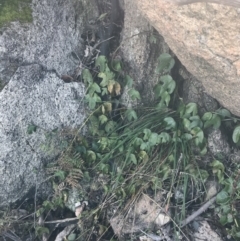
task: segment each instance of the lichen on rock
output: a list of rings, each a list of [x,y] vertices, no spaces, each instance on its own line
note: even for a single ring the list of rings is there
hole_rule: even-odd
[[[3,27],[4,25],[9,23],[13,21],[19,21],[23,23],[28,22],[32,22],[32,11],[30,3],[31,5],[32,0],[0,0],[0,27]]]

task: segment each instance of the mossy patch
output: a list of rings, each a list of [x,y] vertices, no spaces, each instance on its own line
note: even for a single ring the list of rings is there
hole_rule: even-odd
[[[33,0],[0,0],[0,27],[1,27],[10,22],[15,21],[20,21],[21,23],[30,22],[32,21],[32,10],[30,5],[32,1]]]

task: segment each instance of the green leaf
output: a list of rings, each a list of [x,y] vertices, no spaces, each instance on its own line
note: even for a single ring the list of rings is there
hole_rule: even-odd
[[[112,65],[113,69],[117,72],[120,72],[122,69],[121,65],[121,61],[119,60],[113,60]]]
[[[104,72],[106,67],[107,60],[105,56],[101,55],[96,59],[95,63],[95,67],[100,67],[100,72]]]
[[[168,106],[171,98],[169,93],[166,91],[162,94],[161,98],[163,99],[164,103],[165,101],[166,106]]]
[[[204,126],[204,128],[209,128],[207,127],[213,126],[214,129],[218,129],[220,127],[221,123],[221,119],[219,115],[214,113],[208,112],[207,112],[203,115],[202,120],[205,121]]]
[[[33,124],[29,124],[31,125],[28,125],[27,132],[29,134],[33,134],[31,133],[36,132],[37,128],[37,126]]]
[[[130,154],[130,160],[133,164],[137,165],[137,160],[135,155],[134,154]]]
[[[228,215],[221,215],[219,221],[221,224],[222,225],[224,226],[225,225],[228,223],[227,216]]]
[[[59,177],[61,179],[59,180],[64,180],[65,178],[65,172],[60,170],[58,170],[58,171],[54,173],[55,178],[56,177]]]
[[[170,94],[173,93],[174,90],[176,86],[176,84],[175,82],[170,75],[163,75],[165,76],[161,76],[160,81],[162,84],[158,83],[160,84],[155,85],[154,90],[155,98],[161,97],[166,104],[168,107],[168,105],[170,101]]]
[[[95,109],[96,105],[97,102],[101,102],[101,99],[95,92],[92,97],[88,98],[89,103],[89,107],[91,110]]]
[[[203,114],[205,115],[202,116],[202,120],[204,121],[208,121],[212,119],[213,114],[211,112],[207,112]]]
[[[181,98],[180,97],[180,101],[177,111],[180,115],[181,118],[185,117],[184,116],[185,111],[186,107],[184,103],[183,103]]]
[[[171,117],[168,117],[164,118],[164,121],[166,125],[166,130],[170,130],[171,129],[172,130],[176,128],[176,124],[175,120]]]
[[[169,72],[173,67],[175,63],[175,61],[172,57],[172,56],[167,53],[163,53],[163,55],[162,53],[158,59],[158,65],[156,71],[156,73]]]
[[[101,96],[102,94],[102,96],[107,95],[108,95],[108,89],[106,88],[102,88]]]
[[[192,135],[188,133],[184,133],[181,137],[181,139],[182,139],[187,141],[192,140],[193,136]]]
[[[186,108],[185,113],[188,114],[192,114],[192,116],[195,116],[198,112],[197,108],[197,104],[195,103],[188,103],[186,106]]]
[[[196,146],[200,146],[204,139],[204,134],[202,130],[200,131],[196,134],[195,142]]]
[[[205,154],[206,156],[207,150],[207,146],[204,146],[200,151],[200,155],[204,156]]]
[[[175,82],[170,75],[165,75],[160,77],[160,81],[163,83],[162,86],[161,95],[166,91],[170,94],[172,94],[176,86],[176,83]]]
[[[91,84],[88,89],[88,93],[91,95],[93,95],[95,92],[100,93],[101,93],[101,90],[98,84],[94,82],[94,83]]]
[[[222,171],[223,173],[225,169],[225,168],[223,164],[221,164],[223,163],[217,160],[214,160],[211,164],[211,165],[214,169],[218,169]]]
[[[108,85],[108,80],[106,74],[102,72],[101,71],[98,75],[99,78],[102,78],[102,80],[100,84],[101,87],[104,87]]]
[[[147,143],[149,142],[142,142],[141,146],[140,144],[140,149],[143,150],[147,150],[147,152],[150,148],[149,144]]]
[[[82,75],[84,82],[85,85],[92,84],[93,83],[93,79],[92,75],[88,69],[84,69],[82,73]]]
[[[206,121],[204,124],[204,127],[205,129],[208,128],[213,125],[212,120],[208,120],[210,121]]]
[[[166,108],[166,104],[165,106],[164,101],[162,98],[161,101],[157,104],[156,109],[160,110]]]
[[[137,120],[138,118],[135,110],[131,109],[127,109],[126,113],[125,111],[125,117],[129,120],[127,121]]]
[[[231,203],[227,204],[225,204],[224,206],[224,204],[220,206],[221,211],[223,214],[227,214],[231,212],[232,208],[231,207]]]
[[[99,127],[99,121],[97,117],[95,116],[91,116],[89,119],[90,122],[89,129],[92,133],[93,135],[97,133],[98,133]]]
[[[115,79],[115,75],[114,72],[109,69],[108,65],[106,65],[105,72],[104,72],[106,75],[107,80],[114,80]]]
[[[190,125],[191,124],[189,120],[186,118],[184,118],[183,121],[183,125],[186,131],[190,131],[191,130]]]
[[[104,137],[100,138],[100,140],[98,142],[100,146],[100,148],[103,152],[108,146],[108,139],[105,137]]]
[[[233,178],[230,177],[228,178],[223,181],[224,189],[226,191],[231,194],[233,193],[233,189],[237,190],[234,188],[234,182]]]
[[[162,132],[159,136],[158,134],[158,142],[161,143],[169,143],[171,139],[170,135],[166,132]]]
[[[204,140],[204,134],[201,128],[197,127],[196,127],[192,129],[191,132],[191,133],[194,137],[195,145],[199,147],[201,147],[201,144],[205,143],[203,142]]]
[[[146,140],[144,141],[149,140],[150,137],[152,132],[151,131],[150,129],[144,129],[143,131],[144,135],[143,140]]]
[[[111,121],[107,122],[107,124],[105,126],[105,131],[108,133],[112,132],[116,127],[116,122],[112,121]]]
[[[108,174],[110,167],[108,164],[100,163],[99,166],[99,170],[101,170],[104,174]]]
[[[68,241],[75,241],[77,236],[76,233],[70,233],[72,234],[68,235],[67,240]]]
[[[158,144],[159,139],[158,138],[158,134],[156,133],[151,133],[151,134],[148,141],[149,142],[151,146],[153,146],[157,144]]]
[[[154,93],[156,98],[161,97],[162,92],[163,90],[162,89],[162,85],[160,84],[158,84],[154,86]]]
[[[239,143],[240,139],[240,125],[236,127],[235,128],[233,132],[232,139],[234,143]]]
[[[85,154],[86,152],[86,147],[82,145],[78,145],[75,147],[74,148],[77,152]]]
[[[222,108],[224,109],[220,109],[216,111],[218,115],[220,115],[221,118],[230,117],[231,117],[231,113],[226,109]]]
[[[140,100],[141,99],[140,94],[137,90],[133,89],[130,89],[128,92],[128,93],[130,96],[132,100],[136,100],[136,99]]]
[[[142,151],[139,152],[139,158],[145,162],[147,162],[149,159],[148,154],[146,152],[142,150]]]
[[[140,146],[142,146],[140,145],[144,142],[143,141],[142,139],[137,137],[137,138],[134,139],[133,144],[133,145],[137,147]]]
[[[203,126],[203,124],[199,116],[197,115],[189,117],[190,122],[191,120],[190,129],[191,129],[195,127],[199,127],[202,128]]]
[[[228,193],[225,191],[223,190],[217,194],[216,199],[216,203],[219,204],[225,204],[229,203],[230,199],[230,197]]]
[[[86,103],[87,101],[88,103],[88,105],[90,109],[95,109],[96,105],[96,102],[94,98],[92,98],[92,96],[88,94],[85,96]]]
[[[126,85],[130,88],[132,88],[133,84],[133,79],[128,75],[126,75],[124,80],[125,84]]]
[[[94,152],[90,150],[88,150],[87,153],[88,160],[93,161],[97,160],[96,159],[96,155],[95,152]]]
[[[223,164],[219,161],[217,160],[215,160],[209,165],[212,166],[213,170],[212,168],[213,174],[216,174],[218,178],[220,183],[222,183],[224,179],[224,172],[225,168]]]
[[[213,121],[213,127],[214,129],[218,129],[221,125],[221,117],[220,119],[219,115],[215,114],[213,114],[212,123]]]
[[[103,115],[101,115],[98,117],[101,124],[103,124],[107,122],[108,120],[107,116]]]

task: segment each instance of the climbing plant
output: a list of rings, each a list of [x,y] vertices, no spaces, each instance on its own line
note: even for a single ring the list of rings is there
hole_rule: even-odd
[[[227,110],[222,108],[215,112],[207,112],[201,117],[198,113],[197,103],[184,103],[180,97],[177,103],[170,100],[176,90],[176,81],[171,77],[170,72],[174,65],[174,60],[170,55],[165,53],[159,57],[155,74],[157,82],[154,88],[155,100],[148,106],[142,106],[141,101],[141,95],[135,87],[134,81],[130,76],[122,74],[122,64],[119,60],[109,62],[105,56],[97,56],[94,67],[84,69],[82,73],[82,79],[87,89],[85,100],[89,113],[85,122],[88,134],[83,137],[80,129],[75,132],[70,139],[64,140],[63,151],[56,163],[58,168],[48,167],[49,172],[52,176],[53,184],[58,186],[61,181],[77,189],[82,180],[89,181],[99,175],[103,175],[105,181],[101,185],[101,190],[104,194],[105,198],[110,195],[115,197],[114,202],[123,203],[127,198],[136,196],[139,192],[150,188],[156,192],[163,188],[167,190],[169,194],[166,198],[166,207],[169,206],[171,195],[178,187],[183,189],[182,208],[174,219],[176,223],[180,223],[186,216],[185,204],[189,201],[187,195],[190,189],[195,191],[195,196],[202,193],[204,184],[210,174],[207,170],[200,168],[196,160],[195,155],[202,156],[207,153],[207,143],[204,129],[209,128],[219,128],[222,122],[231,120],[236,125],[232,137],[234,143],[240,144],[240,128],[235,117]],[[231,223],[226,215],[231,205],[223,198],[235,195],[228,186],[237,188],[232,179],[226,179],[223,166],[218,162],[213,162],[212,169],[226,189],[217,196],[217,201],[223,213],[220,219],[221,224]],[[131,107],[125,106],[122,102],[120,97],[125,89],[133,102]],[[54,197],[62,200],[59,204],[64,205],[66,188],[63,194],[59,193]],[[29,134],[36,130],[36,127],[29,126]],[[235,212],[231,220],[237,222]],[[98,210],[93,213],[99,218]],[[49,203],[45,203],[47,207],[52,207]],[[237,230],[236,225],[230,230]],[[45,212],[43,207],[39,213]],[[234,200],[239,199],[235,196]]]

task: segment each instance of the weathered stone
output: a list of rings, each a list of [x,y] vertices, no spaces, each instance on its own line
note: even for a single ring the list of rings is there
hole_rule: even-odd
[[[209,132],[208,139],[208,145],[209,149],[213,156],[218,157],[218,156],[227,157],[230,155],[231,151],[230,146],[227,140],[227,137],[220,131],[222,130],[217,129],[216,130],[212,130],[210,134]]]
[[[85,118],[85,112],[83,104],[84,87],[80,82],[65,83],[59,77],[64,74],[72,74],[81,62],[76,56],[81,56],[85,47],[81,36],[88,20],[98,16],[97,7],[92,1],[80,0],[45,0],[41,1],[32,0],[31,8],[32,21],[19,21],[19,16],[8,18],[9,11],[15,11],[15,8],[8,8],[8,12],[5,11],[8,2],[4,1],[0,14],[0,91],[0,134],[0,188],[0,206],[4,206],[21,199],[31,191],[42,197],[50,190],[44,182],[46,178],[44,173],[43,166],[53,159],[59,153],[56,149],[46,153],[46,133],[56,128],[77,128]],[[36,131],[31,134],[27,134],[30,126],[36,127]],[[22,4],[16,6],[22,9]]]
[[[204,88],[200,82],[183,67],[181,67],[179,71],[179,75],[184,79],[182,87],[182,93],[183,101],[186,103],[191,103],[189,102],[197,103],[199,109],[198,110],[201,117],[204,113],[209,111],[212,112],[216,111],[219,107],[219,106],[216,100],[207,94]]]
[[[85,47],[81,38],[85,26],[87,21],[97,14],[95,7],[90,3],[93,1],[80,0],[82,1],[74,0],[61,1],[53,0],[42,0],[44,1],[32,0],[32,10],[33,22],[22,24],[16,21],[1,28],[0,41],[0,80],[4,86],[9,81],[16,70],[19,66],[32,64],[36,63],[41,64],[48,70],[56,70],[59,75],[73,73],[80,61],[72,56],[79,56]],[[0,16],[5,13],[0,12]]]
[[[153,92],[152,90],[157,81],[157,77],[155,73],[155,69],[157,64],[157,59],[161,53],[169,52],[169,48],[162,37],[151,27],[143,17],[140,12],[136,7],[134,1],[125,0],[124,5],[125,10],[124,27],[122,33],[121,50],[123,54],[124,61],[126,61],[125,68],[128,74],[133,78],[135,85],[141,93],[142,100],[149,104],[152,99],[153,101]],[[123,97],[126,101],[127,97],[126,97],[126,91]]]
[[[218,235],[216,231],[214,231],[208,223],[207,221],[201,221],[198,228],[197,227],[197,231],[193,233],[194,240],[199,241],[203,240],[210,241],[214,240],[215,241],[222,241],[223,239]]]
[[[83,121],[85,117],[82,99],[84,95],[84,88],[82,84],[78,83],[65,83],[57,77],[54,72],[43,71],[41,66],[37,65],[31,65],[18,68],[15,74],[7,85],[0,94],[0,169],[0,207],[20,199],[24,197],[32,188],[36,187],[35,191],[40,195],[44,195],[46,191],[46,185],[41,186],[45,179],[43,166],[58,153],[46,153],[43,147],[46,140],[45,132],[58,128],[69,127],[67,126],[75,127],[79,126]],[[31,134],[28,131],[31,125],[36,126],[36,131]]]
[[[240,90],[239,86],[240,68],[239,56],[240,48],[240,39],[238,34],[240,26],[240,22],[235,20],[240,16],[239,9],[218,4],[204,3],[196,3],[188,5],[179,6],[160,0],[154,0],[150,2],[145,0],[134,0],[135,5],[164,38],[166,42],[182,63],[187,69],[191,73],[201,82],[205,88],[207,93],[218,100],[222,105],[237,115],[240,115]]]

